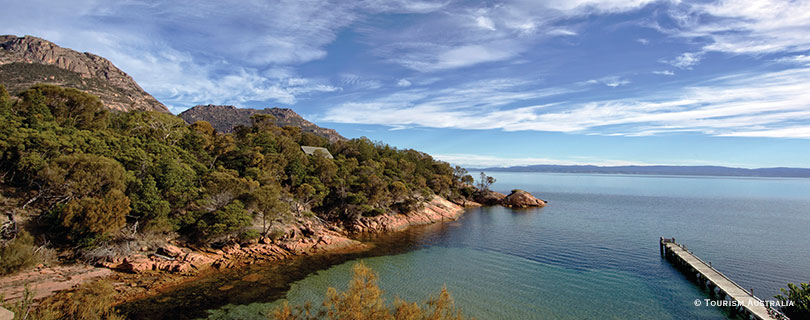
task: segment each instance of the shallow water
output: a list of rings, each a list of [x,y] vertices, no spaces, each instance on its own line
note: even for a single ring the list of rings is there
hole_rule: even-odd
[[[374,239],[375,249],[362,253],[308,257],[270,266],[257,266],[245,270],[225,272],[188,285],[162,296],[129,306],[127,311],[137,318],[259,318],[282,297],[294,302],[320,299],[328,287],[344,288],[350,276],[351,265],[360,258],[379,273],[382,287],[392,300],[394,295],[419,302],[445,285],[466,314],[482,319],[718,319],[727,317],[719,307],[695,307],[692,301],[708,297],[659,256],[658,236],[673,237],[744,287],[753,289],[758,296],[769,300],[785,283],[810,281],[810,179],[734,178],[558,174],[536,173],[492,173],[499,180],[494,187],[523,188],[550,202],[543,209],[515,210],[499,207],[472,209],[458,221],[415,229]],[[256,283],[241,280],[246,274],[260,274]]]

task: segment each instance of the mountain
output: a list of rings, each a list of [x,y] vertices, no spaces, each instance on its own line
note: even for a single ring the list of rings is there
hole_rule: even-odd
[[[16,94],[38,83],[45,83],[75,88],[98,96],[104,104],[111,109],[123,111],[136,110],[147,110],[168,112],[167,108],[144,90],[128,75],[116,67],[107,59],[87,52],[83,53],[62,47],[43,39],[31,36],[19,37],[12,35],[1,35],[0,40],[0,84],[4,84],[11,94]]]
[[[655,175],[684,175],[707,176],[736,176],[759,177],[787,177],[810,178],[810,169],[804,168],[760,168],[756,169],[736,168],[717,166],[606,166],[580,165],[531,165],[529,166],[500,167],[477,169],[468,169],[472,171],[531,172],[570,173],[626,174]]]
[[[311,122],[306,120],[292,110],[287,108],[269,108],[261,109],[237,108],[233,106],[225,105],[198,105],[179,114],[181,118],[190,124],[201,120],[209,122],[219,132],[232,132],[234,127],[240,125],[249,126],[251,123],[250,117],[255,114],[266,114],[273,115],[276,120],[276,125],[281,126],[293,126],[300,127],[305,132],[310,132],[328,139],[332,142],[346,139],[334,130],[320,127]]]

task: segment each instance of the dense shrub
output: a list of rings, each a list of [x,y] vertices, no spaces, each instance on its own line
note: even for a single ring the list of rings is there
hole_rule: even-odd
[[[27,232],[21,229],[16,238],[4,244],[0,244],[0,275],[5,275],[14,273],[33,266],[41,261],[41,256],[37,254],[33,237]]]

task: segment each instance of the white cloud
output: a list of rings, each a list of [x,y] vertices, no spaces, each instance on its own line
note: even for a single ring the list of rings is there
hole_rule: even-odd
[[[624,12],[639,9],[652,1],[645,0],[558,1],[543,2],[520,0],[493,4],[482,8],[459,2],[451,3],[436,12],[412,20],[413,24],[395,29],[371,26],[366,26],[356,29],[363,34],[367,42],[376,44],[374,52],[385,59],[420,72],[433,72],[467,67],[484,63],[501,62],[516,59],[549,37],[577,35],[576,24],[571,24],[568,20],[586,15]]]
[[[547,32],[548,35],[557,36],[576,36],[577,34],[576,32],[566,29],[554,29]]]
[[[367,90],[371,90],[378,89],[382,87],[382,82],[376,79],[368,79],[355,74],[342,74],[340,82],[344,87],[352,87],[356,89]]]
[[[685,52],[674,59],[665,61],[664,62],[669,64],[675,67],[686,70],[691,70],[693,66],[697,65],[701,61],[702,53]]]
[[[410,87],[412,84],[409,80],[405,79],[401,79],[397,82],[396,86],[399,87]]]
[[[672,76],[676,74],[672,71],[668,70],[656,70],[651,72],[654,74],[661,75],[663,75]]]
[[[651,42],[647,39],[643,38],[638,38],[640,39],[636,39],[636,41],[643,45],[647,45]]]
[[[662,30],[678,36],[699,39],[709,39],[710,43],[704,46],[703,50],[742,54],[756,54],[780,52],[794,52],[810,50],[810,13],[810,2],[790,0],[726,0],[707,2],[685,3],[670,12],[679,25],[676,29]]]
[[[563,11],[572,14],[608,13],[614,13],[627,11],[637,9],[655,1],[656,0],[553,0],[546,3],[551,8]]]
[[[596,159],[588,158],[569,159],[547,158],[525,157],[506,157],[486,155],[468,154],[435,154],[434,158],[447,162],[453,165],[459,165],[463,167],[474,168],[502,167],[517,166],[523,166],[543,164],[548,165],[590,165],[611,166],[634,165],[644,165],[644,163],[615,160]]]
[[[602,84],[606,86],[614,88],[617,87],[629,84],[631,83],[631,81],[618,76],[609,76],[611,77],[606,77],[598,79],[594,79],[586,81],[585,83],[590,84]]]
[[[517,56],[522,48],[520,44],[508,41],[500,44],[474,44],[455,47],[437,46],[431,45],[424,47],[424,51],[408,54],[391,59],[391,61],[398,63],[415,70],[424,72],[428,72],[466,67],[482,63],[501,61]]]
[[[796,55],[792,56],[782,57],[774,61],[781,63],[794,64],[805,65],[810,66],[810,55]]]
[[[782,138],[797,138],[810,139],[810,126],[795,126],[793,127],[761,130],[741,131],[721,134],[720,136],[745,137],[759,137]]]
[[[496,30],[494,24],[492,20],[486,17],[482,16],[478,16],[477,18],[476,16],[476,24],[481,28],[489,30],[494,31]]]
[[[561,88],[529,89],[532,83],[516,79],[490,79],[470,82],[459,86],[435,90],[416,88],[401,90],[389,95],[369,100],[357,100],[341,104],[329,110],[316,120],[344,123],[379,124],[397,127],[418,126],[448,128],[489,129],[501,128],[504,123],[515,123],[528,117],[534,117],[534,111],[548,107],[548,105],[539,105],[510,110],[500,110],[499,107],[516,102],[553,96],[573,91]]]
[[[573,103],[562,100],[540,105],[527,105],[523,101],[544,97],[549,101],[559,94],[572,92],[563,88],[549,88],[539,91],[525,90],[525,84],[515,80],[479,81],[460,87],[443,89],[436,92],[412,91],[371,100],[346,103],[328,111],[322,119],[333,122],[471,129],[499,129],[507,131],[525,130],[632,136],[661,134],[675,132],[697,132],[713,135],[776,136],[806,138],[806,132],[798,123],[810,121],[810,68],[797,68],[761,74],[738,74],[719,77],[700,86],[688,87],[678,92],[648,92],[644,95],[625,99]]]

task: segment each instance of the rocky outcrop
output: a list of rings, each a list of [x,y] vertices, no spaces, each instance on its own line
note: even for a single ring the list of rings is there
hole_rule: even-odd
[[[443,221],[450,221],[458,219],[464,212],[464,208],[441,197],[436,196],[429,202],[427,202],[423,208],[407,214],[400,214],[382,215],[374,217],[366,217],[362,218],[351,227],[353,232],[380,232],[399,231],[404,230],[411,226],[425,225]]]
[[[480,203],[480,204],[489,206],[501,204],[502,200],[507,196],[504,194],[490,190],[485,190],[483,191],[479,191],[475,194],[474,198],[476,202]]]
[[[84,282],[89,280],[108,276],[112,274],[111,270],[103,268],[98,268],[85,265],[73,265],[49,266],[39,265],[34,269],[9,276],[0,277],[0,291],[7,302],[21,298],[25,293],[26,288],[30,289],[33,295],[33,299],[38,300],[51,295],[57,291],[66,290]]]
[[[234,127],[241,125],[246,126],[251,125],[250,117],[255,114],[265,114],[274,115],[276,126],[291,126],[300,127],[303,132],[310,132],[327,139],[332,142],[346,139],[334,130],[320,127],[302,117],[292,110],[287,108],[269,108],[261,109],[237,108],[233,106],[223,105],[198,105],[179,114],[180,117],[190,124],[199,121],[207,121],[219,132],[232,132]]]
[[[283,259],[298,255],[305,255],[353,248],[363,246],[360,242],[347,238],[336,232],[328,229],[324,225],[308,222],[302,222],[288,228],[280,239],[261,238],[249,243],[231,243],[218,249],[205,248],[198,251],[169,244],[160,247],[152,253],[142,254],[133,254],[129,256],[110,259],[97,263],[101,266],[111,269],[132,273],[142,273],[152,271],[161,271],[180,274],[192,274],[210,267],[221,268],[228,268],[239,265],[251,264],[263,261],[271,261]]]
[[[516,208],[539,207],[544,207],[547,203],[543,200],[539,199],[535,197],[530,193],[523,190],[515,189],[507,196],[501,200],[500,204],[506,207]]]
[[[172,245],[168,245],[157,249],[158,253],[145,255],[141,254],[134,254],[126,257],[113,259],[106,261],[98,262],[99,265],[107,268],[122,271],[136,273],[140,273],[148,271],[164,271],[174,273],[191,273],[195,271],[205,269],[215,261],[217,257],[214,255],[198,252],[193,252],[189,249],[184,250]]]
[[[14,94],[26,89],[37,83],[45,83],[75,88],[98,96],[107,108],[124,111],[135,110],[144,110],[168,112],[167,108],[144,90],[128,75],[112,64],[109,60],[91,53],[82,53],[59,46],[49,41],[31,36],[19,37],[12,35],[0,36],[0,84],[6,85],[10,93]]]

